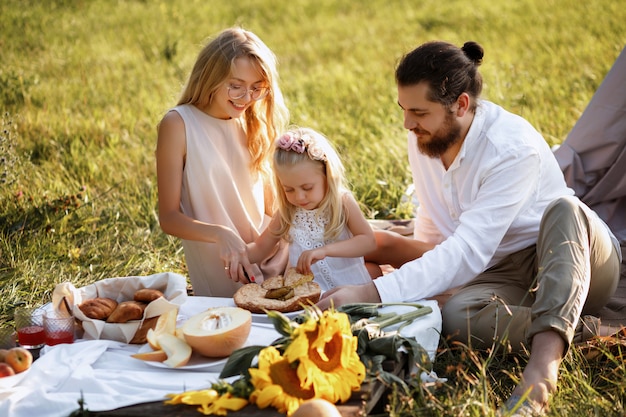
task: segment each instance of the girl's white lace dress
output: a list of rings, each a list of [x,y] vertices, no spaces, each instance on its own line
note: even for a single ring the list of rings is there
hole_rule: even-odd
[[[363,257],[353,258],[326,257],[311,266],[314,277],[314,281],[318,283],[323,291],[342,285],[356,285],[371,282],[371,278],[365,266]],[[308,210],[297,208],[289,234],[291,239],[289,247],[289,262],[292,267],[296,265],[300,255],[303,251],[321,247],[333,242],[324,240],[324,232],[328,219],[322,216],[318,216],[318,210]],[[349,230],[346,226],[336,241],[346,240],[352,236]]]

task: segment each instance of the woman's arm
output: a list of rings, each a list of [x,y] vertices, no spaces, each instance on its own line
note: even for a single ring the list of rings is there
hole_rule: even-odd
[[[184,121],[176,111],[170,111],[164,117],[159,125],[156,155],[158,198],[159,218],[160,226],[164,232],[182,239],[209,242],[218,244],[220,249],[220,257],[230,269],[228,273],[233,280],[246,282],[241,266],[247,270],[251,267],[247,258],[246,245],[239,235],[229,228],[222,225],[202,222],[185,215],[180,208],[183,172],[186,156],[186,138]]]
[[[334,242],[316,249],[303,252],[298,260],[297,269],[299,273],[311,273],[310,265],[328,256],[350,258],[363,256],[376,248],[376,242],[372,228],[363,215],[358,204],[352,195],[346,193],[343,197],[343,204],[346,209],[347,219],[347,226],[353,236],[349,239],[341,241]]]
[[[247,252],[248,258],[251,263],[258,263],[268,257],[280,240],[273,232],[278,230],[279,226],[279,215],[277,211],[272,218],[269,225],[263,231],[259,237],[254,242],[247,244]]]

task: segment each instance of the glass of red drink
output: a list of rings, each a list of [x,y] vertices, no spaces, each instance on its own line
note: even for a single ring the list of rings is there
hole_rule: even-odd
[[[73,343],[75,338],[75,320],[73,316],[55,311],[46,311],[44,315],[45,345],[52,346],[63,343]]]
[[[45,335],[43,325],[43,310],[38,307],[18,307],[15,311],[14,316],[17,335],[19,345],[28,349],[38,349],[45,345]]]

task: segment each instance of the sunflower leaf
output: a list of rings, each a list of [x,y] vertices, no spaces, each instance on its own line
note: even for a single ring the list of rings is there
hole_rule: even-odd
[[[366,367],[367,371],[368,377],[381,381],[388,386],[393,385],[399,385],[403,388],[405,392],[409,393],[409,387],[404,380],[391,372],[385,370],[383,364],[389,359],[383,354],[371,355],[365,354],[360,358]]]
[[[362,362],[365,366],[367,370],[369,376],[374,378],[381,372],[383,372],[383,363],[387,358],[383,355],[371,355],[365,354],[360,357]]]
[[[250,368],[253,360],[265,346],[255,345],[251,346],[245,347],[236,350],[230,355],[226,363],[219,376],[219,378],[225,378],[238,375],[247,374],[248,369]]]
[[[396,334],[390,335],[376,338],[369,341],[368,346],[369,351],[375,354],[379,354],[383,355],[388,359],[398,360],[400,357],[398,350],[402,345],[402,341],[398,339],[403,337]]]
[[[384,370],[378,373],[377,378],[383,381],[387,386],[396,385],[401,386],[405,393],[409,393],[409,387],[403,379],[392,373]]]
[[[350,317],[351,322],[358,321],[359,319],[366,318],[374,317],[379,315],[378,308],[382,305],[379,303],[353,303],[351,304],[345,304],[341,306],[336,309],[337,311],[342,312],[346,314]]]
[[[406,349],[408,356],[408,362],[411,366],[414,364],[418,366],[418,368],[423,369],[432,370],[432,363],[428,354],[428,353],[421,344],[420,345],[414,337],[401,337],[401,343],[403,348]]]
[[[357,338],[357,355],[362,356],[367,351],[370,338],[369,332],[367,328],[362,328],[353,333]]]
[[[407,337],[396,334],[391,335],[370,340],[367,345],[369,353],[374,354],[379,354],[383,355],[388,359],[400,361],[402,355],[406,352],[409,364],[417,364],[420,368],[431,369],[432,365],[427,352],[417,341],[414,337]]]

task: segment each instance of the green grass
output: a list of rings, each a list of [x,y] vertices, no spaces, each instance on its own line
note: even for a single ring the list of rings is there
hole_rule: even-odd
[[[2,125],[0,140],[0,320],[10,323],[15,304],[45,304],[57,282],[70,281],[79,287],[106,277],[144,275],[165,271],[186,272],[179,241],[162,233],[158,224],[154,155],[157,121],[174,103],[204,39],[231,25],[240,24],[258,34],[279,56],[282,85],[294,123],[319,129],[335,142],[343,155],[352,187],[368,218],[402,218],[410,216],[411,206],[403,202],[403,194],[410,181],[401,114],[396,103],[393,69],[400,56],[423,41],[440,38],[460,45],[467,40],[479,41],[487,51],[481,70],[485,81],[484,96],[529,119],[552,145],[563,141],[626,43],[626,9],[620,1],[536,0],[502,1],[381,0],[355,1],[266,0],[158,2],[154,1],[6,0],[0,3],[0,106]],[[439,374],[450,379],[443,387],[418,387],[411,401],[399,401],[394,415],[492,415],[494,406],[506,396],[525,359],[482,355],[467,349],[444,351],[436,362]],[[566,360],[563,377],[550,415],[611,416],[624,415],[624,363],[616,359],[610,367],[584,361],[573,351]]]

